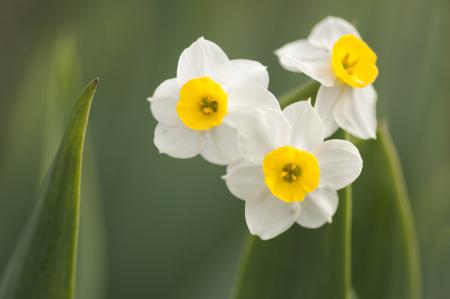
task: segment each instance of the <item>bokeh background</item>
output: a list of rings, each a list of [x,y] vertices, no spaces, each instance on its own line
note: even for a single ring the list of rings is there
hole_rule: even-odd
[[[450,123],[450,37],[450,2],[446,0],[307,1],[269,0],[238,1],[186,0],[71,1],[67,0],[4,0],[0,5],[0,272],[4,267],[33,206],[33,197],[56,150],[73,103],[84,84],[94,77],[101,79],[91,115],[84,171],[81,222],[78,299],[122,298],[227,298],[230,292],[247,228],[245,224],[243,204],[228,193],[220,177],[225,168],[210,165],[200,159],[176,160],[158,153],[152,142],[155,123],[151,116],[146,99],[161,81],[175,76],[178,57],[182,50],[201,35],[218,43],[231,58],[248,58],[258,60],[267,65],[271,77],[270,88],[277,96],[306,80],[305,76],[286,72],[278,64],[273,51],[285,43],[306,36],[314,24],[329,14],[341,16],[355,23],[363,36],[379,56],[380,75],[375,85],[379,94],[378,116],[389,123],[404,169],[420,244],[425,298],[448,298],[450,291]]]

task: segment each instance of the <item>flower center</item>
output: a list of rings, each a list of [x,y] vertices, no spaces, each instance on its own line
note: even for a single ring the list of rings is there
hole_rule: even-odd
[[[263,163],[263,171],[265,179],[265,183],[274,196],[286,202],[290,203],[299,201],[303,201],[307,193],[314,191],[318,186],[320,178],[320,169],[316,157],[308,152],[300,150],[290,146],[283,146],[272,151],[265,156]]]
[[[281,169],[280,176],[285,182],[291,183],[297,180],[301,173],[301,170],[299,166],[295,164],[291,163],[287,164]]]
[[[223,90],[219,84],[207,77],[202,77],[200,78],[192,79],[184,84],[180,90],[180,96],[176,108],[177,113],[181,121],[189,128],[195,130],[207,130],[219,125],[222,123],[223,119],[227,113],[227,95]]]
[[[332,56],[332,67],[335,74],[342,81],[348,85],[359,88],[364,87],[374,82],[378,75],[378,69],[376,65],[377,57],[370,47],[362,40],[352,35],[344,35],[333,45]]]
[[[201,110],[203,114],[208,116],[209,115],[218,111],[218,105],[217,101],[216,101],[209,96],[207,97],[202,99],[200,104],[199,105]]]

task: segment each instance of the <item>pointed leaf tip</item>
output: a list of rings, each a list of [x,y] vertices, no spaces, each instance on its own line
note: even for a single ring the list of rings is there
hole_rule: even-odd
[[[75,286],[75,264],[78,237],[81,173],[82,157],[86,130],[92,101],[98,82],[97,78],[88,84],[81,94],[78,101],[75,105],[68,125],[56,156],[40,190],[34,209],[14,251],[0,283],[0,298],[23,299],[35,298],[40,299],[73,299]]]

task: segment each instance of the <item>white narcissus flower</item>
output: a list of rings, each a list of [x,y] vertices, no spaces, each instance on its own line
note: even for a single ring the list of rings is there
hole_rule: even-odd
[[[266,90],[269,80],[266,68],[257,61],[240,59],[230,60],[220,47],[214,43],[203,38],[200,38],[189,47],[184,50],[179,59],[176,78],[166,80],[158,86],[153,95],[149,100],[152,114],[158,122],[155,132],[154,143],[161,153],[165,153],[176,158],[189,158],[200,154],[211,163],[220,164],[227,164],[240,157],[237,146],[235,126],[238,122],[237,118],[248,113],[259,107],[270,109],[280,109],[278,102],[274,96]]]
[[[335,17],[327,17],[314,27],[307,39],[298,40],[287,44],[275,52],[282,66],[289,71],[304,73],[313,79],[321,83],[315,105],[316,110],[324,122],[325,137],[330,136],[340,127],[353,135],[362,139],[376,138],[376,129],[377,125],[376,112],[377,94],[372,84],[378,75],[378,69],[376,65],[377,56],[361,38],[355,27],[343,19]]]
[[[324,129],[321,119],[308,101],[294,103],[281,111],[258,110],[250,117],[243,119],[243,123],[238,132],[238,144],[244,159],[234,162],[227,167],[227,174],[223,177],[231,193],[245,201],[245,215],[247,224],[251,233],[265,240],[275,237],[286,230],[295,223],[307,228],[317,228],[331,221],[338,205],[338,196],[336,191],[352,183],[359,175],[362,169],[362,160],[358,150],[352,143],[344,140],[329,140],[324,142]]]

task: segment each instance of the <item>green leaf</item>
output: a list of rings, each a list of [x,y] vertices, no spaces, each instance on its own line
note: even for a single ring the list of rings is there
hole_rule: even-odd
[[[357,143],[364,161],[364,168],[362,174],[354,186],[354,215],[353,238],[353,271],[354,275],[353,284],[359,297],[365,299],[378,298],[389,299],[400,298],[417,299],[421,298],[421,285],[419,256],[415,230],[409,201],[398,156],[386,126],[382,124],[378,131],[378,139]]]
[[[263,299],[283,298],[322,299],[320,298],[346,299],[350,291],[350,274],[348,237],[349,229],[349,218],[348,209],[351,203],[351,191],[340,192],[341,201],[339,209],[334,217],[332,225],[328,225],[316,230],[311,230],[295,225],[286,232],[275,238],[268,241],[263,241],[253,236],[248,237],[245,250],[242,258],[232,299],[250,299],[254,298]]]
[[[86,129],[92,100],[98,82],[95,78],[84,90],[75,106],[68,126],[56,156],[38,195],[35,208],[10,260],[0,285],[0,298],[17,299],[66,299],[73,298],[75,285],[75,272],[79,211],[79,202],[82,156]]]
[[[80,299],[100,299],[105,298],[107,273],[107,244],[102,201],[102,194],[100,189],[99,176],[96,158],[94,152],[93,142],[92,138],[87,138],[88,145],[85,150],[82,175],[84,184],[81,193],[82,202],[80,213],[80,224],[78,248],[76,285],[75,298]]]

